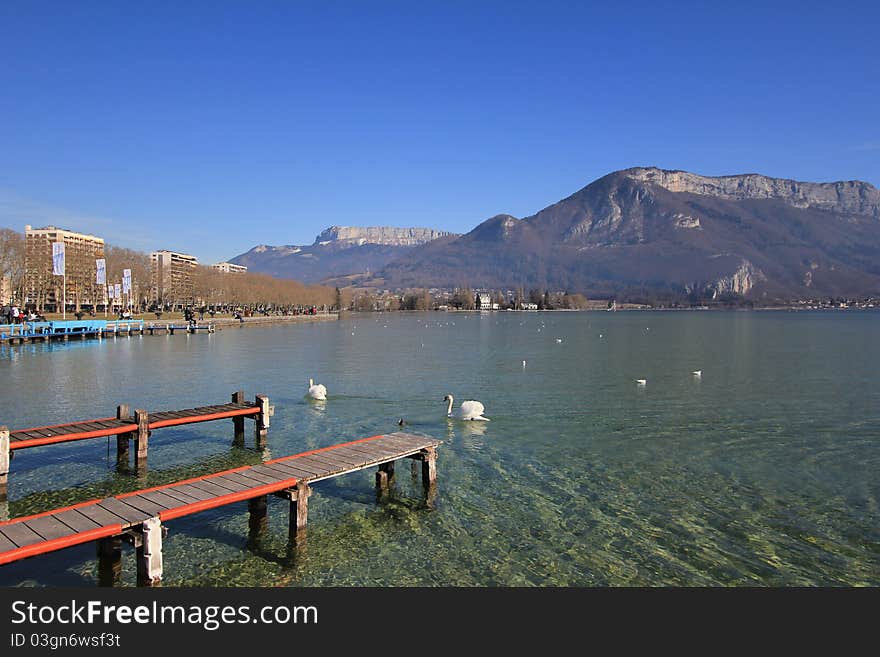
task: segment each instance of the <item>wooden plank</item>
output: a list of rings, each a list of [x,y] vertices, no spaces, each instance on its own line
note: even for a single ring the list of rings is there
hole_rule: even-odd
[[[350,458],[359,464],[368,463],[370,459],[368,455],[358,450],[348,447],[344,447],[334,451],[334,453]]]
[[[211,481],[222,485],[231,488],[234,492],[238,492],[254,488],[259,484],[256,482],[250,483],[254,480],[244,480],[241,478],[234,478],[233,474],[216,477],[212,477]]]
[[[199,501],[199,498],[187,494],[180,490],[180,486],[175,487],[170,487],[161,490],[164,494],[177,500],[181,504],[191,504]]]
[[[230,473],[223,476],[234,481],[238,481],[241,483],[246,484],[251,488],[255,488],[264,485],[264,481],[256,479],[247,475],[247,471],[239,471],[234,473]]]
[[[295,469],[287,466],[282,463],[265,463],[260,466],[268,471],[272,471],[285,478],[302,476],[293,472],[295,471],[301,473],[305,471]]]
[[[120,517],[114,513],[96,504],[87,506],[76,509],[85,517],[102,527],[120,523]]]
[[[4,535],[0,532],[0,553],[6,552],[15,549],[17,546],[9,539]]]
[[[324,471],[323,467],[309,466],[305,463],[303,463],[302,458],[291,459],[283,462],[286,465],[295,467],[302,471],[306,472],[311,477],[322,474]]]
[[[133,507],[115,498],[105,498],[96,504],[100,507],[119,517],[127,523],[137,523],[142,522],[151,516],[151,515]],[[115,522],[119,522],[118,518]]]
[[[44,540],[49,540],[78,533],[65,524],[50,515],[23,521],[27,526],[41,536]]]
[[[274,483],[283,479],[284,478],[282,474],[260,466],[255,466],[241,472],[246,473],[253,478],[260,480],[267,484]]]
[[[5,537],[13,542],[18,547],[23,547],[31,544],[43,542],[43,538],[38,534],[23,523],[25,522],[20,522],[0,527],[0,531]]]
[[[316,474],[308,470],[301,469],[287,463],[286,461],[282,463],[273,463],[272,466],[283,466],[290,474],[290,475],[299,479],[312,479]]]
[[[139,510],[145,513],[150,517],[157,515],[159,512],[168,509],[165,505],[155,502],[145,498],[140,495],[132,495],[124,498],[120,501],[129,506]],[[176,503],[172,506],[178,506]]]
[[[204,491],[210,493],[212,497],[224,496],[233,492],[232,490],[210,482],[205,480],[199,480],[199,481],[188,484],[193,487]]]
[[[70,509],[53,515],[57,519],[65,524],[75,531],[80,532],[88,531],[103,526],[82,514],[76,509]]]
[[[202,501],[215,498],[217,495],[207,491],[193,487],[191,484],[181,484],[168,489],[171,490],[180,491],[200,501]]]
[[[311,455],[303,459],[305,467],[324,467],[324,474],[330,474],[341,473],[352,466],[343,466],[333,462],[331,460],[322,458],[318,455]]]
[[[180,505],[180,501],[174,497],[167,494],[162,490],[157,491],[152,491],[140,494],[139,496],[157,504],[164,506],[166,508],[174,508]]]
[[[335,467],[321,460],[315,456],[310,455],[295,460],[297,461],[296,465],[301,468],[315,470],[316,474],[325,475],[336,471]]]
[[[378,459],[386,459],[406,451],[398,448],[384,447],[378,445],[374,445],[367,447],[359,445],[354,445],[349,448],[353,451],[363,454],[363,456],[371,461],[374,461]]]
[[[357,466],[360,459],[350,456],[352,455],[338,454],[331,452],[324,452],[312,455],[309,458],[317,459],[329,464],[331,466],[336,468],[347,469]]]

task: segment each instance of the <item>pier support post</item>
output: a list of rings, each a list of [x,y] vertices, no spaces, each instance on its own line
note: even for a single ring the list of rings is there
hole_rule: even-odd
[[[245,420],[243,416],[233,417],[234,435],[233,445],[236,446],[243,447],[245,442],[244,425]],[[245,403],[245,396],[243,391],[239,390],[232,394],[232,403]]]
[[[121,547],[122,541],[120,536],[101,538],[97,542],[98,570],[98,585],[102,587],[112,587],[121,583],[122,563],[122,551]]]
[[[136,437],[136,470],[139,472],[145,472],[147,468],[148,445],[149,431],[149,418],[147,410],[137,409],[135,412],[135,420],[138,426]]]
[[[422,464],[422,482],[425,494],[426,503],[429,507],[433,506],[436,496],[436,451],[434,447],[427,447],[420,452]]]
[[[157,516],[143,522],[140,529],[141,539],[140,544],[136,546],[137,580],[138,586],[146,586],[151,587],[160,585],[163,572],[162,547],[162,530],[161,521]]]
[[[260,412],[255,418],[255,443],[257,448],[261,449],[265,447],[268,428],[270,423],[269,404],[269,398],[265,395],[255,395],[255,403],[260,406]]]
[[[117,468],[122,469],[127,468],[129,461],[129,445],[132,438],[132,432],[128,432],[117,435]],[[130,412],[128,404],[121,404],[117,406],[117,411],[116,415],[117,419],[126,419],[130,418]]]
[[[377,502],[381,502],[387,499],[394,481],[394,461],[390,461],[379,465],[376,474],[376,492]]]
[[[289,538],[291,543],[295,545],[304,540],[306,536],[308,515],[308,499],[312,491],[306,482],[300,482],[291,493],[289,524]]]
[[[8,476],[10,464],[10,433],[7,426],[0,426],[0,502],[4,502],[7,500],[8,486]]]
[[[268,496],[264,495],[248,499],[249,521],[249,539],[254,540],[267,529],[268,523],[267,513],[268,501]]]

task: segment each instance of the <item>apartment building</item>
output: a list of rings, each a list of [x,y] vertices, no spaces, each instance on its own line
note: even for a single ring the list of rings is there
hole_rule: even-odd
[[[248,267],[227,262],[211,264],[212,269],[220,272],[227,273],[247,273]]]
[[[104,288],[96,284],[96,260],[104,257],[104,239],[51,226],[35,229],[26,224],[25,229],[25,304],[50,312],[61,312],[62,301],[66,298],[68,308],[78,309],[83,305],[96,305],[104,302]],[[65,244],[65,276],[53,275],[53,245],[57,241]]]
[[[150,253],[151,271],[151,282],[152,300],[159,305],[189,305],[194,304],[195,274],[198,263],[197,257],[167,250],[160,250]]]

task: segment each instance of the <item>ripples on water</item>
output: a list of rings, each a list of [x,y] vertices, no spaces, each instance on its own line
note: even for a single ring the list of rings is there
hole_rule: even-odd
[[[232,423],[218,422],[155,431],[150,446],[150,472],[142,478],[114,473],[115,452],[100,440],[22,451],[12,463],[9,512],[13,517],[128,490],[176,480],[399,428],[400,417],[409,431],[440,437],[437,509],[425,509],[407,463],[398,466],[396,495],[385,506],[375,504],[372,470],[316,484],[306,551],[295,558],[287,556],[287,502],[270,499],[269,528],[256,544],[247,542],[247,510],[243,503],[172,521],[165,545],[166,585],[541,585],[880,585],[880,396],[877,385],[879,315],[875,313],[618,313],[365,314],[341,322],[225,330],[213,335],[138,337],[96,342],[0,347],[0,422],[18,428],[112,414],[118,402],[158,410],[224,402],[235,389],[267,393],[275,407],[267,454],[231,447]],[[97,574],[91,544],[0,568],[0,585],[59,585],[93,583]],[[483,401],[490,423],[466,423],[446,420],[443,395]],[[329,387],[326,404],[303,399],[309,376]],[[125,552],[126,584],[134,584],[133,555]]]

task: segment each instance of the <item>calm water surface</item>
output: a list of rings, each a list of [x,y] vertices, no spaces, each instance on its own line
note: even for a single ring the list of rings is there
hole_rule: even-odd
[[[446,585],[772,585],[880,585],[880,340],[880,313],[432,313],[357,316],[337,322],[230,329],[211,335],[152,336],[0,348],[0,423],[19,428],[111,415],[119,402],[158,411],[224,402],[235,389],[268,394],[275,409],[266,453],[231,447],[231,421],[157,430],[150,441],[150,469],[145,478],[115,472],[115,449],[104,439],[21,451],[13,460],[8,513],[13,517],[393,430],[402,417],[410,430],[440,438],[437,507],[427,510],[408,466],[398,467],[396,496],[381,507],[375,503],[372,469],[315,485],[306,551],[293,557],[287,550],[287,502],[270,499],[268,532],[249,543],[244,502],[171,522],[165,544],[165,584],[191,586]],[[0,585],[78,585],[96,582],[94,546],[90,544],[0,568]],[[444,394],[484,402],[489,424],[446,420]],[[321,405],[303,399],[309,376],[327,386],[330,398]],[[134,585],[133,551],[124,555],[125,584]]]

